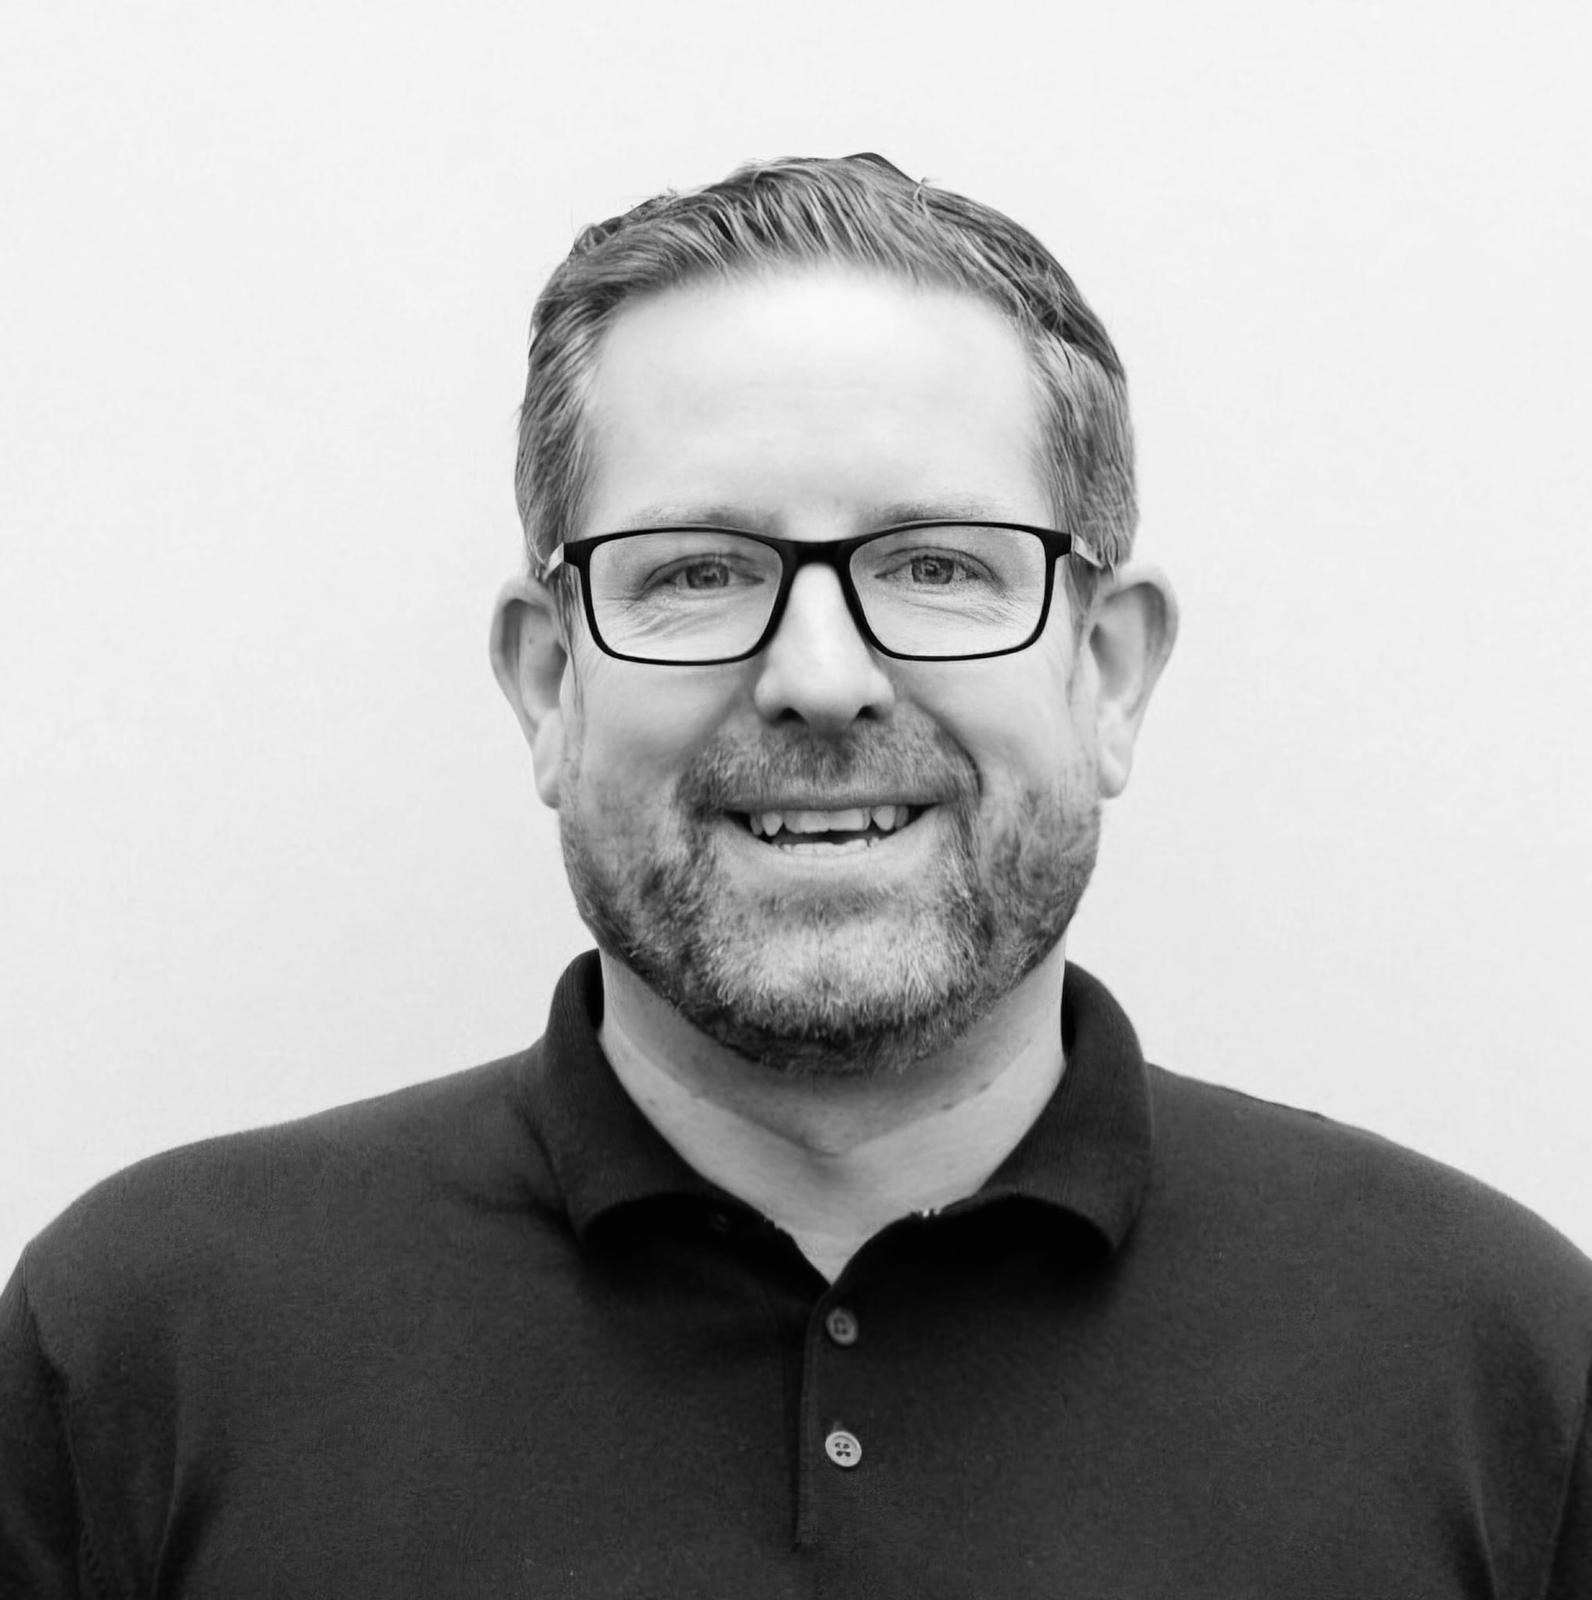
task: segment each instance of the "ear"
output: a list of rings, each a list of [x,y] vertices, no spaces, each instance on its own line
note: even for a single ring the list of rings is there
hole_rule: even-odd
[[[1136,740],[1151,694],[1174,646],[1178,625],[1178,605],[1168,580],[1158,569],[1143,563],[1130,563],[1113,574],[1093,604],[1083,645],[1094,666],[1095,714],[1101,795],[1113,799],[1127,786]]]
[[[531,750],[537,790],[545,805],[558,807],[565,732],[561,692],[569,661],[555,597],[542,583],[528,576],[508,581],[499,594],[492,618],[491,653],[495,675],[521,726]]]

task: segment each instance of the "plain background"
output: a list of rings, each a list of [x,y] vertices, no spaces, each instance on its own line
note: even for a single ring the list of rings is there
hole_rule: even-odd
[[[1112,328],[1130,370],[1141,449],[1144,551],[1173,574],[1185,626],[1070,946],[1126,1003],[1153,1057],[1182,1070],[1369,1126],[1507,1189],[1592,1249],[1591,652],[1591,9],[1582,4],[1249,3],[672,5],[32,0],[0,19],[0,1040],[0,1258],[109,1170],[173,1144],[371,1094],[518,1049],[538,1034],[557,971],[585,943],[519,735],[486,666],[490,602],[518,558],[511,453],[531,300],[580,227],[665,188],[707,183],[747,157],[865,150],[1012,212],[1051,244]]]

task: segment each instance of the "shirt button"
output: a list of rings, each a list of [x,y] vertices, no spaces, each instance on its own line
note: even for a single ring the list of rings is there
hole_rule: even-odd
[[[828,1312],[825,1319],[825,1328],[830,1339],[838,1346],[847,1347],[855,1344],[859,1336],[859,1325],[857,1317],[848,1308],[836,1306]]]
[[[851,1432],[841,1429],[835,1429],[825,1438],[825,1451],[832,1463],[842,1468],[849,1469],[856,1467],[860,1462],[862,1452],[859,1440]]]
[[[711,1231],[719,1235],[728,1235],[732,1230],[733,1225],[732,1220],[728,1213],[722,1209],[715,1208],[708,1213],[708,1225]]]

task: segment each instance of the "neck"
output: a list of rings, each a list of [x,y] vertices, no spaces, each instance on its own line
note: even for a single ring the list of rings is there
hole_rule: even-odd
[[[1060,947],[951,1047],[895,1075],[796,1077],[748,1061],[702,1035],[620,963],[604,955],[601,1044],[623,1086],[665,1139],[700,1173],[786,1228],[819,1270],[832,1279],[867,1239],[900,1216],[941,1207],[976,1191],[1023,1136],[1056,1089],[1063,1069],[1059,1019],[1064,952]]]

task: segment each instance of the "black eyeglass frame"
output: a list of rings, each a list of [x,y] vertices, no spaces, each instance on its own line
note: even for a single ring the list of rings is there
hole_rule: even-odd
[[[1019,523],[940,518],[907,522],[838,540],[796,541],[736,528],[690,525],[629,529],[567,542],[556,549],[543,570],[543,582],[553,582],[561,570],[572,569],[579,573],[584,612],[594,643],[611,658],[639,664],[684,667],[725,665],[747,660],[765,648],[781,624],[795,576],[802,567],[816,563],[827,565],[836,573],[854,626],[871,648],[892,659],[919,661],[981,660],[1016,653],[1031,646],[1044,632],[1052,602],[1057,561],[1070,555],[1101,571],[1108,565],[1088,542],[1068,532]],[[982,528],[1022,532],[1036,537],[1046,549],[1045,588],[1037,622],[1031,632],[1019,643],[988,651],[942,656],[925,656],[891,649],[877,638],[867,620],[848,567],[855,550],[888,535],[937,527]],[[730,533],[771,548],[781,559],[781,575],[767,624],[751,647],[734,655],[698,660],[637,656],[614,649],[604,639],[595,617],[589,572],[593,552],[603,544],[644,534],[681,532]]]

